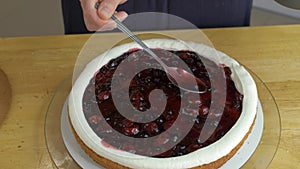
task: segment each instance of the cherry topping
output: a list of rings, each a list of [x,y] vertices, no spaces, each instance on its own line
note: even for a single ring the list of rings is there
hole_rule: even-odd
[[[149,95],[153,90],[158,89],[162,90],[165,94],[167,101],[165,108],[161,115],[151,122],[145,123],[140,123],[136,122],[131,119],[126,119],[116,108],[111,96],[111,83],[114,73],[121,62],[131,54],[135,54],[135,60],[138,60],[143,53],[138,49],[133,49],[120,56],[111,60],[97,71],[84,92],[82,108],[87,121],[92,129],[101,138],[103,146],[124,150],[132,153],[141,154],[144,152],[153,152],[157,151],[142,144],[139,146],[132,144],[121,144],[115,141],[120,139],[120,136],[111,134],[113,129],[129,137],[138,138],[151,138],[155,136],[156,149],[160,149],[160,147],[171,142],[176,143],[172,148],[153,157],[162,158],[184,155],[214,143],[228,132],[238,119],[241,113],[242,107],[243,96],[237,91],[231,78],[231,70],[224,65],[218,65],[194,52],[188,51],[171,51],[165,52],[160,49],[155,49],[156,53],[171,66],[176,66],[178,63],[176,59],[164,54],[169,52],[173,53],[182,59],[191,69],[192,73],[209,87],[208,91],[199,95],[187,92],[181,93],[178,87],[171,82],[164,71],[159,69],[150,68],[137,73],[130,82],[129,90],[124,88],[122,78],[126,75],[126,71],[120,74],[120,85],[118,90],[125,90],[129,91],[130,102],[139,112],[143,113],[151,108],[149,100]],[[179,128],[175,133],[166,133],[177,120],[182,120],[182,123],[193,123],[192,128],[182,140],[178,140],[183,130]],[[219,107],[226,106],[221,111],[215,108],[211,108],[212,94],[225,94],[220,92],[223,87],[222,84],[217,83],[220,78],[226,78],[226,98],[225,103],[218,98],[214,101]],[[182,95],[189,99],[187,104],[180,108]],[[210,86],[212,82],[216,83],[215,89]],[[177,119],[182,110],[182,119]],[[150,64],[147,61],[143,60],[143,64]],[[203,129],[204,123],[208,130]],[[210,80],[212,75],[214,81]],[[160,101],[160,97],[155,101]],[[153,58],[149,57],[149,61]],[[221,71],[225,71],[222,75]]]

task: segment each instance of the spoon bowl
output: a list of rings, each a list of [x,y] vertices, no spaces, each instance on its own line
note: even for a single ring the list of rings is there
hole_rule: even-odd
[[[203,81],[196,77],[192,74],[181,68],[177,67],[165,67],[163,68],[167,69],[167,75],[170,80],[180,88],[186,91],[196,93],[205,93],[207,90],[206,84]]]

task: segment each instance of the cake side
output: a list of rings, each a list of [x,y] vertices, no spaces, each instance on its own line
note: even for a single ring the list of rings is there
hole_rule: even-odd
[[[131,169],[118,163],[103,157],[101,154],[98,154],[96,153],[91,149],[87,146],[85,144],[76,133],[71,123],[71,128],[74,135],[78,143],[85,152],[95,161],[102,166],[106,168],[121,169]],[[241,142],[235,147],[233,149],[230,153],[224,156],[219,159],[208,164],[204,164],[200,166],[193,167],[190,169],[216,169],[220,167],[227,162],[230,158],[234,156],[244,143],[245,141],[248,137],[252,130],[253,126],[255,122],[255,118],[251,126],[251,127]]]

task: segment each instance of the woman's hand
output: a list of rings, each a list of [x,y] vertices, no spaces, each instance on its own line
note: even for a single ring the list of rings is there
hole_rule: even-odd
[[[113,15],[114,15],[121,21],[123,21],[128,15],[127,13],[123,11],[117,12],[115,11],[118,5],[119,5],[126,2],[128,0],[80,0],[81,2],[81,6],[83,11],[83,15],[86,26],[89,31],[97,31],[110,30],[116,27],[116,25],[112,19],[109,18]],[[98,1],[100,4],[97,10],[95,7],[95,5]]]

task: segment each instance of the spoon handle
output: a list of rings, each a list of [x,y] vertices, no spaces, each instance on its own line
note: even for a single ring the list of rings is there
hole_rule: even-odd
[[[127,35],[134,41],[138,44],[148,53],[155,59],[165,68],[166,66],[154,52],[144,43],[131,31],[121,22],[113,15],[112,14],[111,19],[117,24],[117,28]],[[96,8],[94,9],[98,9],[100,4],[100,2],[96,2],[94,7]]]
[[[113,15],[111,18],[116,23],[119,30],[120,30],[124,33],[128,35],[131,39],[138,43],[139,45],[145,49],[149,47],[143,43],[136,35],[132,32],[121,22]]]
[[[168,66],[163,62],[162,62],[158,56],[144,43],[131,31],[121,22],[113,15],[112,14],[111,19],[117,24],[117,28],[127,35],[134,41],[138,44],[148,53],[155,59],[165,68]],[[100,4],[100,2],[96,2],[94,7],[96,8],[94,9],[98,9]]]
[[[113,15],[112,15],[111,19],[117,24],[117,28],[127,35],[138,44],[148,53],[153,57],[164,67],[166,66],[154,52],[144,43],[131,31],[121,22]]]

